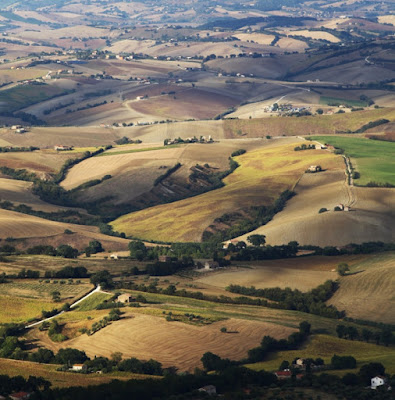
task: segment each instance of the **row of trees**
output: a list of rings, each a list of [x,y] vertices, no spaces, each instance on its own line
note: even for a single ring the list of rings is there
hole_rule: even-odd
[[[351,340],[362,340],[367,342],[374,341],[377,345],[382,344],[386,346],[395,343],[395,338],[390,327],[387,327],[380,331],[378,330],[373,331],[366,328],[359,330],[354,326],[339,324],[336,328],[336,332],[339,338]]]
[[[253,286],[248,288],[238,285],[230,285],[225,289],[230,292],[250,296],[261,297],[275,302],[277,303],[268,303],[269,307],[293,310],[319,315],[331,318],[340,318],[344,316],[344,311],[339,311],[333,306],[327,306],[325,302],[331,298],[338,288],[338,283],[333,281],[326,281],[325,283],[320,285],[316,288],[306,293],[304,293],[296,289],[293,290],[289,288],[282,289],[278,287],[277,288],[257,289]]]

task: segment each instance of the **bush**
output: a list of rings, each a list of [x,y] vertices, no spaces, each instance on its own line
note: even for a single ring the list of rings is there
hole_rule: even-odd
[[[328,211],[327,208],[321,208],[319,211],[319,213],[323,213]]]

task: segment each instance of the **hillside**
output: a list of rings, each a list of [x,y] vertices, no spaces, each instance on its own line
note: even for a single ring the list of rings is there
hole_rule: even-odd
[[[340,277],[340,288],[330,300],[328,303],[345,310],[349,316],[354,318],[394,324],[395,322],[395,316],[393,311],[395,306],[395,300],[393,296],[393,290],[395,283],[394,269],[395,267],[395,259],[393,253],[372,256],[365,260],[351,265],[351,272],[349,276]]]
[[[145,239],[168,241],[200,241],[203,233],[215,220],[224,214],[244,210],[248,211],[248,207],[270,204],[286,189],[292,189],[306,168],[310,165],[316,163],[321,163],[328,169],[338,167],[339,159],[326,151],[316,151],[294,152],[293,147],[301,142],[296,139],[279,139],[263,142],[261,149],[248,152],[236,159],[241,165],[233,173],[224,179],[225,187],[191,198],[172,203],[151,208],[121,217],[112,223],[114,229],[124,231],[126,234]]]

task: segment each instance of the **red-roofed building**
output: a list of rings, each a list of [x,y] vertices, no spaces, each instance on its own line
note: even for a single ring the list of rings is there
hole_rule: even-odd
[[[9,395],[9,398],[13,400],[26,400],[30,398],[31,394],[31,393],[20,391],[22,392],[16,392]]]

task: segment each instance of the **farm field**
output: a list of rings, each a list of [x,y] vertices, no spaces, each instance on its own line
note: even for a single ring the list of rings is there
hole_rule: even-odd
[[[113,143],[113,141],[119,139],[120,130],[110,128],[96,127],[85,127],[83,130],[76,126],[70,127],[33,127],[26,133],[22,135],[17,135],[9,129],[0,129],[0,138],[15,146],[36,146],[42,148],[52,148],[56,145],[62,145],[80,147],[98,147]],[[60,159],[65,156],[56,152],[56,156]]]
[[[29,376],[39,376],[51,382],[53,387],[58,388],[74,386],[86,386],[103,384],[108,383],[115,379],[121,380],[138,379],[150,379],[154,377],[122,372],[100,375],[96,374],[74,374],[67,372],[57,371],[58,365],[50,364],[52,365],[42,364],[24,361],[0,358],[0,372],[6,371],[8,376],[22,376],[25,378],[29,378]]]
[[[384,242],[390,242],[393,237],[393,224],[395,223],[392,206],[394,199],[393,189],[381,188],[359,188],[355,187],[350,190],[346,184],[344,170],[340,159],[337,171],[325,171],[318,174],[307,174],[302,177],[295,188],[296,196],[288,201],[286,207],[267,224],[258,228],[249,234],[265,234],[267,243],[280,245],[295,240],[302,245],[335,246],[344,245],[348,243],[360,243],[380,240]],[[333,211],[337,204],[351,205],[352,212],[337,212]],[[321,235],[323,226],[327,227],[325,236]],[[249,233],[238,238],[245,241]],[[327,212],[319,213],[320,208],[327,208]],[[304,207],[308,202],[309,208]]]
[[[41,283],[37,280],[17,279],[0,285],[0,294],[5,296],[26,298],[27,299],[39,299],[47,301],[52,299],[51,293],[55,291],[59,292],[61,301],[70,303],[79,298],[92,289],[92,285],[86,281],[78,284],[74,282],[70,283],[68,279],[50,279],[48,284],[44,278]],[[64,283],[60,283],[61,280]]]
[[[56,304],[51,301],[47,300],[31,299],[31,298],[27,300],[26,298],[2,295],[2,287],[0,287],[0,321],[3,323],[21,323],[26,322],[31,319],[41,316],[41,311],[45,310],[49,311],[56,307]]]
[[[123,216],[112,223],[114,228],[127,234],[144,239],[152,239],[166,241],[200,241],[204,230],[217,218],[226,213],[231,212],[254,205],[271,204],[285,189],[292,189],[305,169],[310,165],[316,163],[325,163],[327,169],[333,168],[338,165],[338,158],[327,152],[320,151],[294,152],[295,143],[300,144],[300,140],[292,139],[280,139],[265,142],[261,149],[254,150],[236,158],[240,165],[233,173],[224,179],[225,187],[198,196],[173,203],[159,206]]]
[[[335,104],[340,104],[352,107],[365,107],[368,105],[365,101],[355,100],[340,98],[325,96],[320,96],[320,104],[328,105]]]
[[[341,339],[335,337],[324,335],[313,335],[306,344],[300,350],[282,351],[271,354],[267,357],[267,361],[254,364],[247,364],[247,367],[256,370],[277,371],[283,359],[291,362],[296,358],[322,358],[325,362],[325,364],[329,364],[332,357],[335,354],[342,356],[352,355],[357,361],[357,369],[344,371],[335,371],[338,373],[356,372],[363,365],[372,362],[380,362],[386,367],[386,373],[394,374],[395,370],[395,352],[394,348],[390,348],[383,346],[378,346],[374,344],[357,341],[353,341]]]
[[[159,118],[168,119],[210,119],[221,113],[231,107],[236,105],[239,101],[226,96],[208,92],[198,89],[188,89],[178,92],[174,95],[165,95],[154,98],[150,98],[146,100],[135,101],[128,103],[129,107],[138,112],[147,115],[153,115]]]
[[[54,86],[43,84],[37,85],[17,86],[13,88],[0,91],[0,111],[5,112],[12,112],[29,106],[36,103],[39,103],[50,98],[61,95],[66,93],[66,91]]]
[[[56,247],[62,244],[68,244],[81,250],[85,249],[90,240],[100,240],[104,247],[113,251],[122,250],[126,250],[129,241],[125,239],[110,236],[99,233],[99,229],[95,226],[86,226],[52,221],[29,215],[1,209],[0,212],[0,238],[4,239],[9,238],[14,238],[14,245],[23,249],[42,244],[51,245]],[[63,233],[67,229],[71,230],[73,234]]]
[[[204,277],[193,279],[198,284],[204,284],[215,287],[224,288],[232,284],[236,284],[247,287],[254,286],[257,288],[263,288],[276,287],[296,289],[300,290],[304,292],[312,289],[323,283],[327,280],[337,280],[337,272],[334,271],[340,261],[338,257],[331,259],[327,257],[304,257],[287,260],[278,260],[249,263],[243,268],[242,266],[211,273]]]
[[[361,186],[365,186],[370,182],[375,182],[379,184],[384,184],[388,183],[395,186],[395,177],[393,173],[395,166],[395,144],[390,142],[385,142],[360,138],[329,136],[318,137],[314,136],[313,138],[322,142],[328,143],[336,147],[343,149],[346,155],[350,157],[354,168],[361,174],[360,179],[354,179],[354,184]]]
[[[183,193],[188,193],[189,176],[193,167],[197,164],[203,165],[207,163],[214,170],[226,170],[229,165],[228,158],[232,152],[240,148],[240,144],[236,139],[208,144],[185,144],[170,146],[154,146],[150,148],[148,144],[126,145],[116,147],[98,156],[82,162],[71,169],[61,186],[71,189],[88,180],[102,177],[106,174],[111,174],[112,178],[98,185],[85,189],[79,194],[79,198],[85,201],[97,200],[106,196],[111,192],[113,204],[127,204],[143,195],[147,194],[140,206],[143,207],[148,201],[149,191],[155,190],[154,198],[161,202],[156,193],[161,188],[154,186],[155,179],[164,174],[165,170],[174,166],[178,161],[182,165],[171,177],[173,191],[179,190]],[[253,149],[260,146],[260,141],[254,140],[244,140],[242,148]]]
[[[351,275],[340,278],[340,288],[329,301],[328,304],[334,305],[340,309],[346,310],[348,316],[355,318],[394,324],[395,320],[394,307],[395,309],[395,300],[393,296],[393,290],[395,283],[395,253],[384,253],[370,257],[355,264],[351,265]]]
[[[88,311],[95,310],[98,305],[112,297],[112,294],[103,293],[99,292],[100,293],[95,293],[93,294],[83,301],[76,306],[79,312],[80,311]]]
[[[6,69],[0,69],[0,84],[8,83],[13,82],[38,78],[44,76],[49,71],[45,69],[36,69],[30,68],[32,69],[20,69],[16,70]]]
[[[293,36],[302,36],[308,38],[310,38],[316,40],[324,40],[328,41],[332,43],[336,43],[340,42],[340,39],[330,33],[321,31],[298,30],[295,31],[290,31],[289,30],[288,35]]]
[[[372,121],[382,119],[395,120],[395,109],[391,108],[385,108],[374,110],[367,110],[350,113],[341,114],[299,117],[274,117],[261,119],[235,120],[223,120],[225,138],[234,138],[239,136],[237,132],[242,132],[244,137],[263,137],[267,135],[275,136],[288,135],[299,135],[302,133],[305,135],[327,135],[336,132],[355,131]],[[382,127],[378,126],[371,131],[381,131]]]

